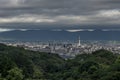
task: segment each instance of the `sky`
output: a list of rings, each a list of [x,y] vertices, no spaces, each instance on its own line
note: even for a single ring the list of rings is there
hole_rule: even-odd
[[[29,29],[54,28],[59,28],[57,29],[64,28],[76,28],[77,25],[77,28],[83,28],[88,27],[86,28],[97,27],[101,28],[104,26],[108,28],[113,27],[111,28],[116,28],[116,26],[120,28],[120,0],[0,0],[0,29],[2,29],[4,30],[3,31],[10,29]],[[4,29],[2,28],[6,28]]]

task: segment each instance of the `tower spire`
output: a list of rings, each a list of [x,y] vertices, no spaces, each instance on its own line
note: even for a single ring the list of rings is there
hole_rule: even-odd
[[[80,37],[79,35],[79,39],[78,46],[81,46]]]

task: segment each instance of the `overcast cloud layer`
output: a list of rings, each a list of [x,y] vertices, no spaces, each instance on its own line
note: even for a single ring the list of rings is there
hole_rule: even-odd
[[[48,25],[55,25],[60,28],[61,25],[67,25],[71,26],[76,25],[120,25],[120,0],[0,0],[0,28],[30,28],[34,26],[29,26],[32,24],[37,25],[36,27],[35,25],[34,28],[39,28],[44,27],[40,25],[46,25],[50,27],[52,27]],[[25,24],[28,26],[19,26],[19,24]],[[10,26],[11,25],[13,26]]]

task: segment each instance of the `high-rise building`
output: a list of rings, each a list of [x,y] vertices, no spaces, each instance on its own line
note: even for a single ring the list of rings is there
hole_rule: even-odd
[[[79,35],[78,46],[81,46],[80,36]]]

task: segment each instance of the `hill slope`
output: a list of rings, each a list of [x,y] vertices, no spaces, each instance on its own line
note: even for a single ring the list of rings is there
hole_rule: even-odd
[[[71,59],[65,60],[55,54],[45,53],[36,52],[27,50],[25,50],[22,48],[13,47],[0,44],[0,80],[120,80],[120,57],[118,54],[114,54],[110,52],[105,50],[101,50],[94,52],[91,54],[82,54],[77,56],[73,59]]]

